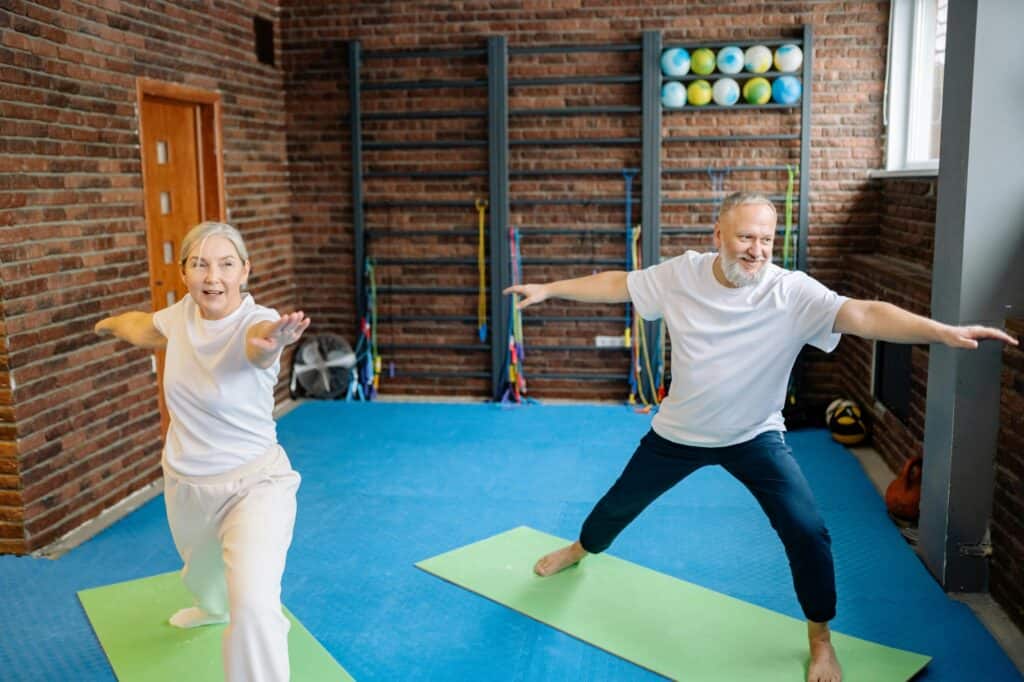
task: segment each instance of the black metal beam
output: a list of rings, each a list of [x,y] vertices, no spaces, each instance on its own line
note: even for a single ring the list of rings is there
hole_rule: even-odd
[[[590,45],[556,45],[525,47],[509,48],[509,54],[514,56],[525,55],[550,54],[581,53],[622,52],[635,52],[641,50],[636,44],[592,44]]]
[[[365,282],[365,234],[362,165],[362,137],[360,117],[360,41],[351,41],[348,46],[349,86],[350,105],[349,116],[351,147],[353,232],[353,250],[356,303],[356,312],[355,329],[360,330],[367,313]]]
[[[662,168],[661,164],[662,142],[661,69],[662,38],[660,31],[644,31],[642,38],[643,53],[642,60],[643,84],[642,88],[643,126],[641,196],[641,258],[644,266],[657,265],[661,260],[661,188]],[[661,352],[659,335],[660,321],[644,321],[644,332],[649,356],[656,362]],[[641,385],[654,385],[654,379],[649,374],[646,366],[641,366]]]
[[[475,56],[482,56],[486,54],[486,50],[479,48],[471,49],[446,49],[424,50],[382,50],[368,51],[364,54],[364,58],[368,60],[375,59],[387,59],[391,60],[409,58],[445,58]]]
[[[812,69],[813,49],[804,49],[803,56],[801,119],[801,140],[799,178],[799,197],[804,198],[809,197],[810,171],[811,124]],[[796,258],[796,267],[806,269],[808,264],[809,201],[801,200],[799,204],[798,217],[798,240]],[[802,45],[812,45],[813,30],[811,25],[804,24]]]
[[[510,299],[502,293],[511,281],[510,250],[508,239],[510,205],[508,195],[509,183],[508,46],[505,36],[490,36],[488,40],[488,110],[489,218],[490,299],[489,320],[491,355],[490,377],[492,398],[500,399],[504,383],[502,374],[507,346]]]

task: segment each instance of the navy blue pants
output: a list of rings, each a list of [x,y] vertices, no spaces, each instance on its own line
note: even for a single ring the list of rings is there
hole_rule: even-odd
[[[726,447],[711,448],[682,445],[664,439],[652,430],[645,435],[620,477],[594,508],[582,526],[580,542],[586,551],[596,554],[608,548],[620,532],[654,500],[700,467],[719,464],[749,489],[763,509],[783,543],[789,562],[797,596],[807,620],[823,623],[834,618],[836,605],[835,579],[830,536],[818,511],[810,488],[781,433],[776,431],[763,433],[746,442]]]

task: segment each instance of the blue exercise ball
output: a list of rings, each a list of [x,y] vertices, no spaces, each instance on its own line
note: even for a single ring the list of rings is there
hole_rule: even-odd
[[[672,48],[664,51],[661,57],[661,66],[663,74],[670,77],[677,77],[686,75],[690,69],[690,53],[684,48]]]
[[[680,82],[674,81],[670,81],[663,85],[661,93],[661,100],[664,107],[670,109],[682,108],[686,104],[687,96],[687,90]]]
[[[793,104],[799,101],[802,93],[802,85],[799,79],[789,75],[776,78],[772,85],[772,98],[774,102],[781,104]]]
[[[739,73],[744,67],[744,52],[738,46],[727,46],[719,50],[716,57],[717,68],[721,73],[732,74]]]

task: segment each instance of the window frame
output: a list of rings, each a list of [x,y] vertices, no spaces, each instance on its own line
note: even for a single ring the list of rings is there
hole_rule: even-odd
[[[937,0],[892,0],[889,33],[889,52],[885,101],[886,147],[886,171],[936,171],[939,165],[939,158],[922,159],[920,152],[929,149],[931,131],[936,32]]]

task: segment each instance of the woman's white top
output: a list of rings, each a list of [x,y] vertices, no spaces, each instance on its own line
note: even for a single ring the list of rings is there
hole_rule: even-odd
[[[246,356],[246,332],[255,323],[279,320],[278,312],[256,304],[250,294],[245,294],[239,307],[224,319],[208,320],[201,317],[199,308],[190,295],[153,315],[154,325],[167,339],[163,386],[170,422],[164,449],[164,461],[173,471],[186,476],[209,476],[227,472],[263,454],[276,443],[276,425],[272,415],[279,362],[264,370],[251,364]]]

